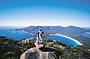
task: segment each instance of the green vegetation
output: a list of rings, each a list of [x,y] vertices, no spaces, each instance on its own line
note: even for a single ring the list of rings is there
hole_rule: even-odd
[[[30,43],[26,43],[26,44],[20,41],[23,41],[21,40],[14,40],[10,38],[7,38],[3,36],[0,36],[0,59],[20,59],[20,55],[26,51],[26,50],[30,48],[35,47],[34,42],[35,42],[35,38],[34,38],[30,40],[29,39]],[[24,38],[23,40],[25,40]]]
[[[50,48],[57,49],[55,50],[61,51],[62,55],[59,55],[59,59],[80,59],[78,58],[82,59],[86,59],[90,58],[89,55],[90,57],[90,51],[86,50],[88,49],[83,49],[79,46],[74,47],[70,47],[58,41],[52,40],[47,38],[46,37],[43,41],[44,46],[47,48],[49,47]],[[51,59],[56,59],[52,56],[49,56],[50,59],[53,58]]]
[[[73,38],[79,41],[81,41],[82,45],[83,44],[85,45],[81,46],[81,48],[86,49],[90,49],[90,37],[77,36],[73,37]]]
[[[36,38],[29,39],[29,43],[21,42],[26,40],[27,39],[18,40],[14,40],[10,38],[5,38],[7,37],[0,36],[0,59],[20,59],[20,55],[26,51],[26,50],[30,48],[35,47],[34,42],[35,44]],[[50,49],[54,51],[53,49],[55,49],[55,50],[60,52],[57,53],[56,51],[56,53],[59,58],[60,59],[75,59],[82,58],[86,59],[90,58],[89,55],[90,57],[90,51],[86,50],[87,49],[82,49],[81,46],[71,47],[68,46],[58,41],[49,39],[48,38],[44,38],[43,43],[44,48],[49,48],[51,48],[46,50],[51,50]],[[56,58],[52,55],[48,57],[50,58],[48,59],[54,59]],[[45,51],[46,49],[43,50]]]

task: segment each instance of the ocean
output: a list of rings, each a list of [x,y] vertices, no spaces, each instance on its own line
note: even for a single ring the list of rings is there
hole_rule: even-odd
[[[18,30],[13,30],[16,29],[21,29],[19,28],[0,28],[0,36],[3,36],[14,39],[15,40],[21,40],[21,39],[33,37],[33,36],[26,33],[22,31]]]
[[[0,29],[0,36],[5,36],[9,38],[11,38],[15,40],[20,40],[25,38],[29,38],[34,37],[36,36],[33,36],[22,31],[18,30],[13,30],[16,29],[16,28],[0,28]],[[57,40],[69,46],[80,45],[78,44],[74,41],[69,38],[64,37],[55,35],[49,35],[44,37],[52,39],[55,40]],[[19,28],[17,28],[17,29],[18,29]]]
[[[84,33],[86,34],[82,35],[81,36],[90,38],[90,32],[86,32]]]
[[[90,34],[90,32],[85,32],[85,34]]]
[[[48,38],[59,41],[69,46],[71,46],[80,45],[78,43],[69,38],[67,38],[62,36],[56,35],[48,35],[50,36],[45,36]]]

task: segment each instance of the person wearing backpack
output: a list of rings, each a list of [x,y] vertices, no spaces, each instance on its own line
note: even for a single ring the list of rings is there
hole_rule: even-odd
[[[38,43],[42,43],[43,42],[44,34],[41,28],[37,34],[37,37]]]

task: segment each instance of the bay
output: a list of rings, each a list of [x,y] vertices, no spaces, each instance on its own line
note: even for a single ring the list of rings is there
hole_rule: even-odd
[[[33,37],[33,36],[26,33],[22,31],[18,30],[13,30],[17,28],[0,28],[0,36],[4,36],[9,38],[13,38],[15,40],[21,40],[21,39]]]
[[[85,34],[90,34],[90,32],[85,32]]]
[[[45,36],[48,38],[59,41],[69,46],[71,46],[80,45],[78,43],[69,38],[63,37],[64,36],[52,35],[48,35],[50,36]]]
[[[22,31],[18,30],[13,30],[17,28],[11,28],[13,29],[9,28],[0,28],[0,36],[5,36],[9,38],[13,38],[15,40],[20,40],[26,38],[36,37],[37,36],[33,36],[26,33]],[[78,43],[69,38],[63,37],[64,36],[53,35],[49,35],[44,37],[54,40],[57,40],[69,46],[71,46],[80,45]]]

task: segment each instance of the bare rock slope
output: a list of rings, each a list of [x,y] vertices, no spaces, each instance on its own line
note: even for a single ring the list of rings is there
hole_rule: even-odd
[[[37,40],[35,43],[36,47],[32,48],[29,49],[20,56],[20,59],[49,59],[49,58],[49,56],[54,55],[54,52],[46,51],[45,52],[40,50],[39,48],[43,47],[43,45],[37,43]],[[50,57],[50,58],[54,58],[52,57]]]

